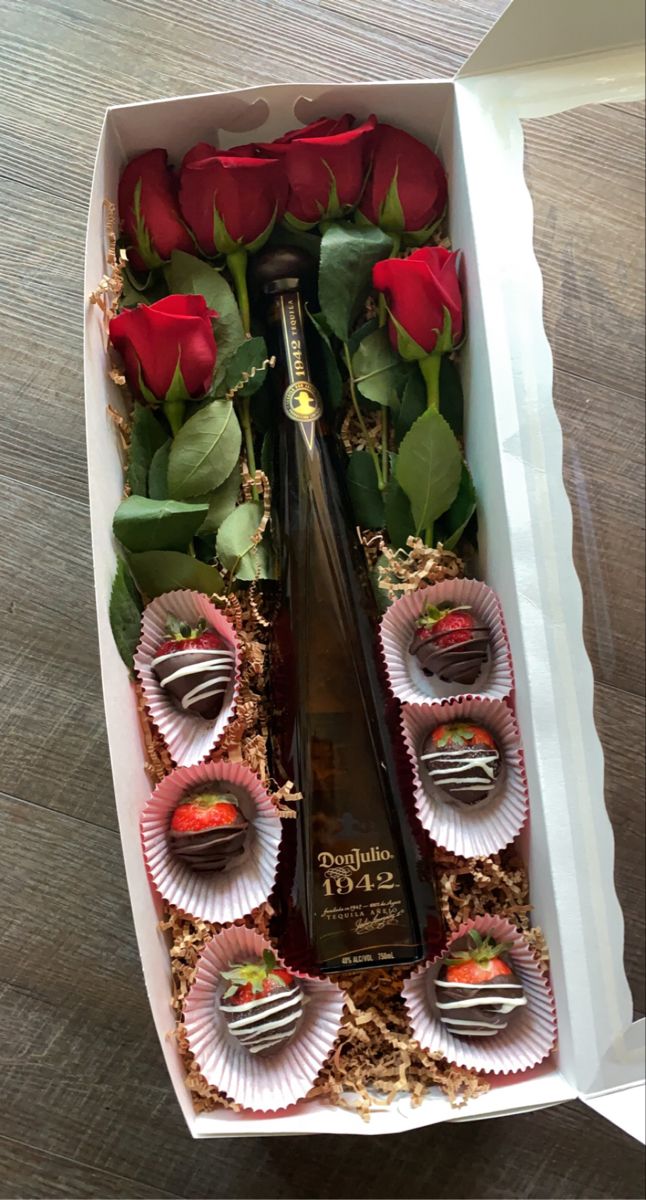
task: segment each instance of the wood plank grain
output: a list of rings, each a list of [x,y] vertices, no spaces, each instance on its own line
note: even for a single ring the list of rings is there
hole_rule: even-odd
[[[545,326],[554,354],[554,398],[564,435],[564,479],[573,509],[575,563],[584,594],[584,637],[595,675],[595,718],[604,751],[606,803],[616,836],[616,887],[626,920],[625,962],[638,1016],[644,1013],[643,903],[644,885],[644,809],[635,799],[644,795],[644,499],[644,222],[644,104],[591,106],[524,123],[526,173],[534,205],[536,254],[543,273]],[[622,743],[631,747],[630,754],[617,753]]]
[[[5,477],[0,483],[5,529],[0,578],[7,627],[21,631],[18,642],[3,637],[0,647],[0,669],[4,683],[0,695],[0,789],[46,807],[63,811],[112,829],[117,828],[107,754],[96,638],[88,508],[77,500],[67,500],[25,482],[19,487]]]
[[[526,175],[535,206],[535,244],[545,279],[544,315],[546,329],[559,371],[567,371],[582,381],[581,398],[588,384],[605,385],[613,391],[643,399],[645,378],[643,327],[644,299],[644,125],[629,114],[607,105],[591,105],[538,120],[524,121]]]
[[[486,0],[476,5],[467,0],[455,0],[450,5],[443,0],[406,0],[405,4],[394,4],[389,0],[320,0],[321,7],[331,13],[338,13],[368,29],[377,26],[396,38],[404,36],[424,47],[427,57],[425,76],[452,75],[458,70],[508,4],[508,0]]]
[[[644,950],[646,935],[646,916],[643,903],[645,885],[644,848],[646,833],[646,813],[643,801],[646,778],[645,756],[646,704],[643,698],[595,682],[595,720],[605,757],[604,786],[606,805],[615,836],[615,885],[625,921],[624,939],[624,963],[633,998],[635,1019],[646,1015],[646,992]],[[631,747],[630,753],[624,754],[617,749],[624,745]]]
[[[3,1198],[28,1196],[31,1200],[72,1200],[119,1200],[126,1196],[131,1200],[163,1200],[172,1194],[123,1177],[116,1173],[97,1170],[91,1165],[74,1162],[61,1155],[46,1153],[23,1142],[16,1142],[0,1135],[0,1194]]]
[[[584,593],[584,635],[597,682],[640,695],[644,695],[644,615],[640,589],[644,575],[644,513],[643,508],[644,448],[643,398],[621,393],[593,381],[585,383],[556,367],[554,383],[555,402],[564,434],[564,479],[573,510],[575,563]]]

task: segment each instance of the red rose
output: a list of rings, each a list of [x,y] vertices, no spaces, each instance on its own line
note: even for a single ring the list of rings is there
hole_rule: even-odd
[[[200,143],[187,153],[182,164],[180,179],[180,204],[183,216],[195,235],[202,250],[208,255],[219,253],[231,255],[242,247],[252,251],[259,249],[268,238],[276,220],[282,216],[287,192],[287,186],[282,165],[277,159],[247,156],[240,152],[251,148],[243,147],[220,151],[205,143]]]
[[[283,161],[289,187],[286,209],[286,221],[298,228],[310,228],[323,219],[339,218],[352,210],[360,199],[369,167],[373,133],[376,123],[374,115],[355,129],[348,129],[352,118],[347,114],[339,119],[323,118],[300,130],[291,131],[272,145]],[[262,147],[261,152],[267,151],[272,147]]]
[[[211,321],[218,314],[209,309],[202,295],[170,295],[151,305],[142,305],[124,310],[110,321],[110,339],[123,358],[127,380],[134,395],[152,404],[162,403],[174,433],[180,426],[185,400],[201,398],[211,386],[217,353]]]
[[[447,199],[447,182],[443,166],[436,154],[421,142],[402,130],[387,124],[378,124],[373,137],[373,163],[371,173],[359,206],[359,212],[369,221],[391,234],[399,235],[406,233],[411,241],[425,242],[445,210]]]
[[[175,249],[191,252],[195,250],[191,236],[182,221],[177,201],[177,187],[174,173],[167,163],[166,150],[153,149],[130,161],[123,173],[119,185],[118,198],[120,221],[129,245],[129,257],[136,269],[149,270],[167,262]]]
[[[275,147],[279,149],[303,138],[314,138],[329,137],[348,132],[354,123],[354,118],[351,114],[347,113],[337,118],[322,117],[305,126],[287,132],[271,143],[266,144],[260,148],[273,152]]]
[[[393,258],[380,261],[373,268],[373,282],[376,289],[384,293],[389,313],[389,332],[392,344],[405,359],[414,360],[421,359],[433,353],[447,352],[461,341],[463,326],[462,300],[456,267],[458,255],[440,247],[426,247],[415,251],[407,258]]]

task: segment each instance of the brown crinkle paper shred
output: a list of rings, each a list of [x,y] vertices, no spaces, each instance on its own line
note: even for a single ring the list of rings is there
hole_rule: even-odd
[[[407,970],[384,970],[344,974],[337,979],[347,998],[337,1043],[306,1098],[321,1100],[358,1113],[363,1119],[401,1095],[408,1095],[413,1106],[419,1105],[432,1087],[439,1087],[456,1107],[490,1088],[485,1079],[471,1071],[453,1065],[437,1053],[426,1051],[414,1043],[401,992]],[[272,614],[267,598],[252,585],[248,591],[224,599],[215,597],[235,626],[242,649],[241,687],[237,715],[212,757],[245,762],[270,788],[281,815],[294,816],[290,802],[300,799],[289,782],[278,789],[269,776],[267,757],[269,714],[266,698],[267,640]],[[504,915],[522,930],[541,961],[547,963],[547,953],[541,929],[529,929],[528,879],[523,865],[510,850],[486,859],[464,859],[434,848],[432,852],[439,910],[448,935],[466,919],[487,913]],[[190,989],[201,950],[220,927],[189,918],[168,907],[161,927],[170,935],[174,1009],[177,1015],[176,1038],[187,1070],[186,1081],[198,1113],[226,1106],[237,1111],[237,1105],[204,1080],[187,1045],[182,1016],[183,1005]],[[430,550],[417,539],[410,539],[408,552],[392,552],[379,535],[362,536],[370,566],[378,565],[381,585],[391,599],[430,582],[462,575],[463,565],[455,555],[440,548]],[[139,692],[139,707],[149,775],[153,784],[167,774],[172,765],[164,744],[152,725]],[[253,927],[269,939],[271,908],[267,903],[237,924]]]

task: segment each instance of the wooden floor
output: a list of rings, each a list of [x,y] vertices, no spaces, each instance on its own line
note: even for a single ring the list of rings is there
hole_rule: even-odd
[[[0,892],[3,918],[0,927],[0,1197],[635,1197],[643,1194],[640,1148],[579,1103],[495,1122],[424,1130],[390,1138],[290,1138],[192,1143],[185,1132],[163,1066],[141,979],[122,867],[103,722],[94,616],[83,425],[81,344],[83,240],[92,163],[104,108],[112,103],[297,78],[350,79],[452,75],[504,6],[504,0],[37,0],[0,0],[2,287],[0,298],[3,397],[0,409],[0,488],[3,536],[0,589],[4,625],[0,651]],[[597,678],[597,717],[607,753],[607,797],[617,836],[617,885],[627,919],[626,960],[638,1012],[644,1012],[642,943],[644,710],[643,567],[643,113],[640,106],[613,106],[552,117],[527,127],[527,167],[536,207],[536,245],[545,274],[545,320],[555,353],[557,403],[566,435],[567,478],[576,518],[576,558],[586,595],[586,638]]]

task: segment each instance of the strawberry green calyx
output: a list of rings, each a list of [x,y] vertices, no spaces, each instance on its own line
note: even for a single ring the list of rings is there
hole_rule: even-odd
[[[440,748],[443,748],[450,745],[456,747],[467,745],[472,742],[475,736],[479,731],[474,727],[467,725],[454,724],[446,727],[434,743]]]
[[[473,961],[481,965],[485,965],[492,960],[498,958],[511,949],[511,943],[497,943],[488,935],[484,937],[476,930],[472,928],[468,935],[472,943],[471,947],[461,951],[456,951],[453,957],[445,959],[445,966],[456,966],[469,961]]]
[[[231,986],[224,993],[224,999],[234,996],[240,988],[250,985],[254,994],[262,993],[265,983],[270,977],[283,988],[289,985],[276,973],[277,961],[274,954],[268,950],[264,950],[262,960],[233,964],[229,970],[222,972],[222,977],[230,982]]]
[[[188,805],[208,809],[218,805],[228,804],[238,807],[236,797],[229,793],[201,792],[185,796],[177,806],[179,808]]]
[[[207,625],[204,618],[200,618],[195,626],[191,626],[189,623],[178,618],[171,614],[167,618],[165,626],[165,631],[169,638],[175,641],[193,640],[197,638],[206,631]]]
[[[416,623],[419,628],[431,628],[439,621],[445,617],[456,612],[470,611],[470,606],[465,605],[459,606],[449,606],[442,608],[429,604],[418,618]]]

